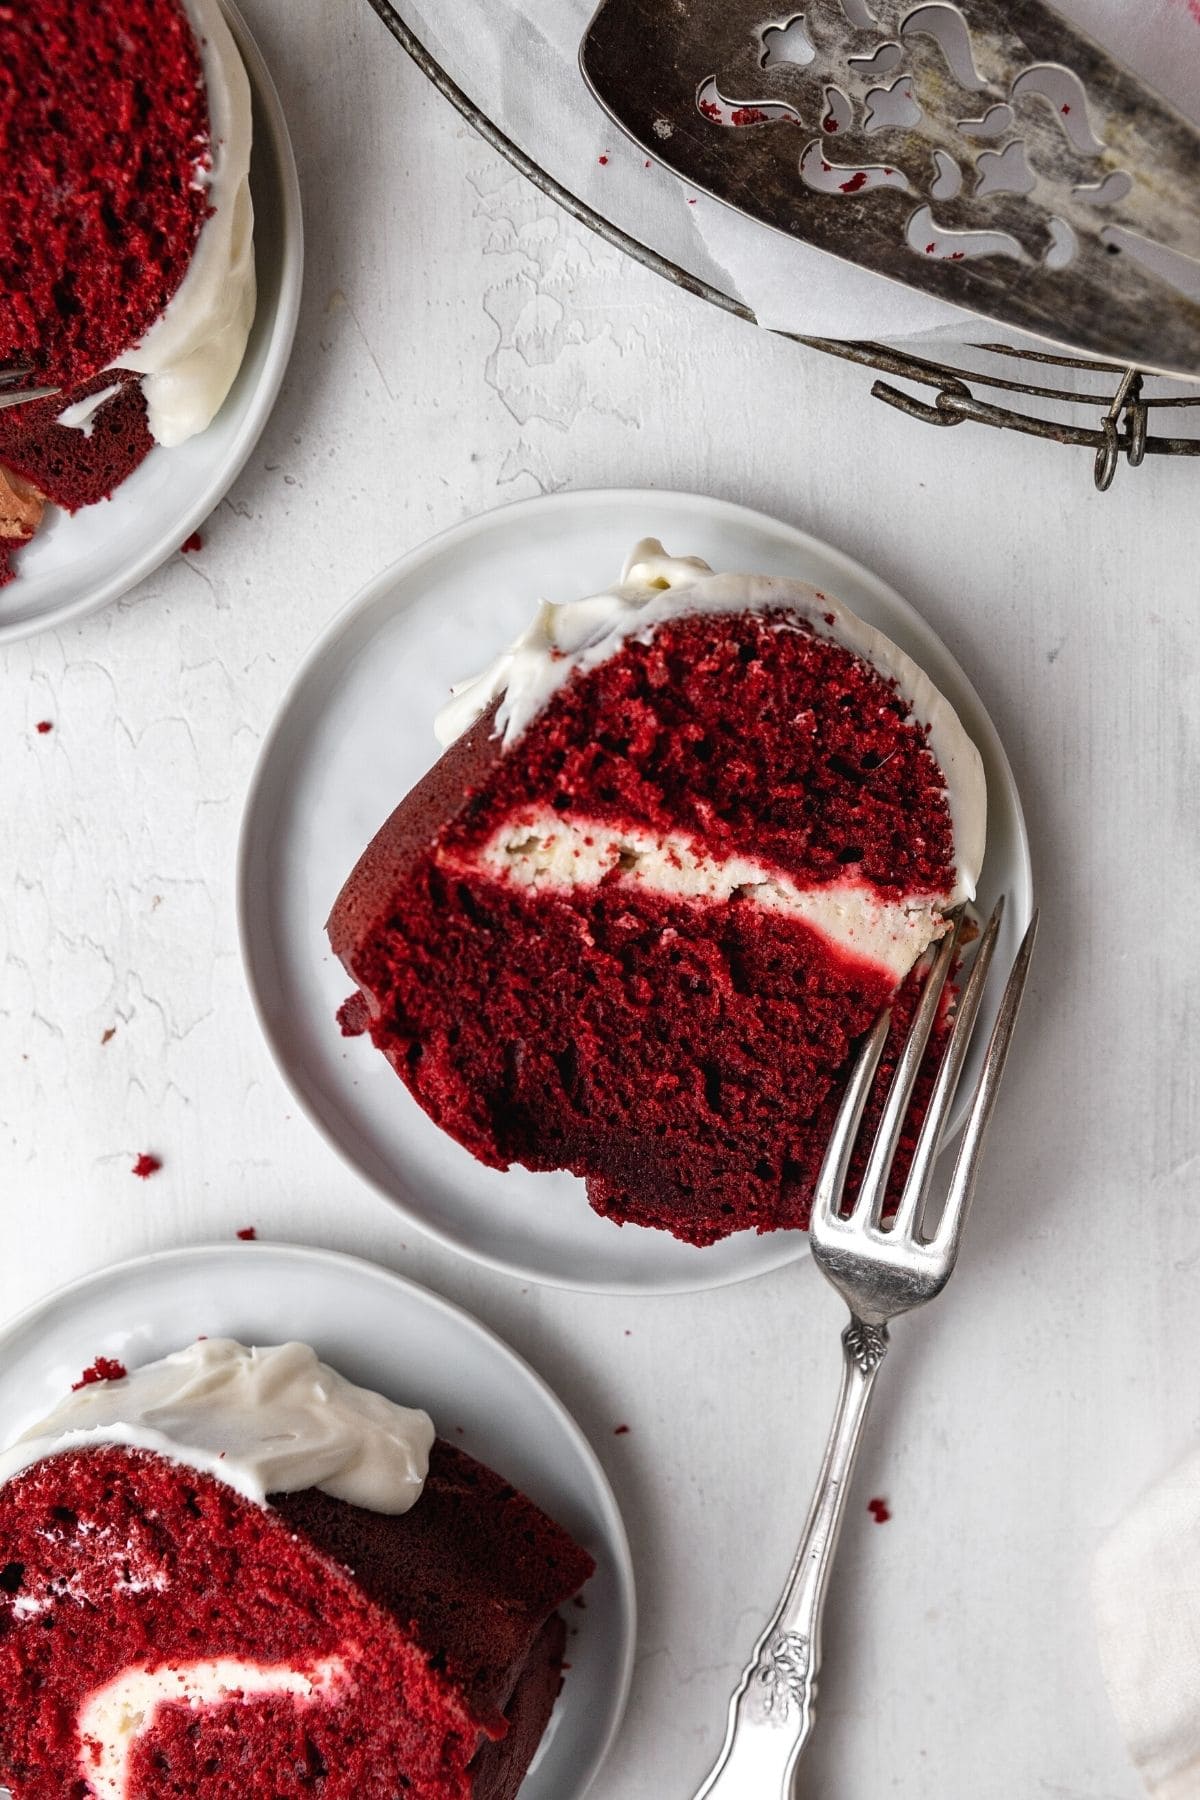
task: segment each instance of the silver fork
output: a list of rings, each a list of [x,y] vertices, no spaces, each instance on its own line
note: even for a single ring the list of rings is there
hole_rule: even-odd
[[[58,388],[46,387],[27,389],[18,386],[32,371],[28,365],[9,364],[0,366],[0,410],[24,404],[37,399],[48,397],[58,392]],[[5,1791],[0,1788],[0,1800]]]
[[[1001,899],[982,936],[962,995],[894,1219],[884,1220],[889,1176],[943,992],[960,948],[963,920],[941,941],[926,978],[923,993],[887,1096],[860,1186],[847,1216],[840,1209],[866,1102],[887,1041],[891,1015],[882,1016],[860,1055],[837,1118],[817,1185],[809,1236],[813,1260],[849,1305],[850,1319],[842,1334],[843,1368],[840,1394],[814,1499],[785,1590],[731,1698],[724,1746],[694,1800],[790,1800],[795,1770],[812,1731],[820,1654],[820,1629],[828,1581],[876,1375],[889,1347],[888,1321],[937,1297],[953,1271],[974,1186],[982,1143],[994,1107],[1031,958],[1038,919],[1034,915],[1010,972],[974,1092],[940,1218],[928,1235],[923,1231],[933,1171],[978,1013],[1003,911]]]

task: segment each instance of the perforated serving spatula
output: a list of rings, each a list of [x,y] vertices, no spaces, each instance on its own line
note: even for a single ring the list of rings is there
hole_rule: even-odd
[[[603,0],[582,43],[581,69],[600,102],[641,147],[694,186],[776,229],[1002,324],[1038,334],[1077,351],[1167,372],[1200,376],[1200,132],[1102,50],[1038,0],[935,0],[798,0],[798,6],[773,10],[768,0]]]

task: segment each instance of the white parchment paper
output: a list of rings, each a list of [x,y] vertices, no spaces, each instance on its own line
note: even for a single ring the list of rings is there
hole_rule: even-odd
[[[593,99],[578,70],[578,47],[593,10],[593,0],[393,0],[397,9],[469,95],[500,127],[564,185],[625,231],[750,305],[761,324],[772,328],[841,338],[882,337],[894,341],[932,332],[953,339],[971,332],[970,314],[783,236],[686,186],[630,144]],[[1200,121],[1200,0],[1058,0],[1057,11],[1094,37],[1188,116]]]

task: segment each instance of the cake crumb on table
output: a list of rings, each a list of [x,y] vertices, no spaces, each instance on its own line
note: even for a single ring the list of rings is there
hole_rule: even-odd
[[[162,1166],[161,1159],[151,1153],[141,1152],[137,1157],[131,1172],[140,1179],[147,1179],[160,1170]]]
[[[874,1497],[868,1503],[868,1510],[876,1523],[881,1524],[888,1522],[892,1516],[886,1499],[879,1497]]]
[[[72,1385],[72,1391],[78,1391],[88,1386],[98,1383],[125,1379],[128,1374],[127,1368],[119,1360],[98,1356],[92,1364],[84,1370],[79,1380]]]
[[[53,722],[49,720],[42,720],[37,722],[35,728],[38,733],[44,735],[50,733],[53,729]]]
[[[624,1435],[630,1433],[630,1426],[623,1422],[614,1428],[614,1435]]]
[[[102,1034],[100,1041],[102,1046],[107,1045],[116,1034],[116,1027],[107,1027]]]
[[[252,1226],[248,1226],[237,1231],[236,1235],[239,1240],[246,1241],[256,1241],[257,1235],[256,1228]]]
[[[185,540],[180,547],[180,553],[189,553],[201,551],[204,542],[199,531],[193,531]]]

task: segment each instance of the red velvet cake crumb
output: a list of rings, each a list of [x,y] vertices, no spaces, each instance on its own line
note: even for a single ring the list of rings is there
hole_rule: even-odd
[[[87,1386],[102,1382],[124,1379],[128,1376],[128,1369],[118,1360],[99,1356],[89,1368],[85,1369],[79,1381],[73,1384],[72,1391],[78,1391]]]
[[[187,538],[180,547],[181,553],[192,553],[200,551],[203,546],[203,541],[199,531],[193,531]]]
[[[256,1228],[252,1226],[238,1230],[236,1235],[239,1240],[246,1241],[255,1241],[257,1237]]]
[[[868,1510],[876,1523],[881,1524],[889,1521],[892,1515],[886,1500],[880,1497],[875,1497],[868,1502]]]
[[[47,498],[70,513],[109,497],[145,457],[153,446],[140,381],[134,376],[107,370],[81,383],[70,396],[73,401],[115,385],[120,389],[92,415],[90,436],[80,430],[57,423],[69,397],[61,393],[20,407],[0,411],[0,463],[33,484]]]
[[[148,1179],[162,1168],[161,1160],[152,1154],[143,1152],[139,1154],[131,1171],[137,1178]]]
[[[122,0],[122,5],[81,8],[73,0],[38,0],[36,7],[0,5],[0,365],[27,365],[30,386],[54,386],[51,397],[0,411],[0,491],[7,472],[68,512],[108,497],[152,447],[139,377],[111,368],[159,319],[186,273],[210,206],[204,177],[211,163],[209,116],[200,51],[182,0]],[[65,407],[116,383],[121,390],[95,413],[86,431],[57,423]],[[0,517],[0,585],[14,578],[13,554],[37,527],[16,531]]]
[[[629,1433],[630,1429],[629,1425],[623,1423],[614,1428],[614,1435],[624,1435]]]
[[[19,360],[31,364],[35,376],[67,389],[97,373],[142,337],[180,284],[208,210],[206,191],[197,176],[209,153],[209,123],[200,54],[180,0],[122,0],[121,6],[81,9],[75,0],[38,0],[37,6],[0,6],[0,143],[4,148],[5,179],[0,186],[0,365]]]
[[[40,734],[49,734],[53,729],[53,721],[45,720],[37,722],[35,729]]]
[[[624,877],[620,864],[593,880],[515,881],[484,854],[527,818],[698,847],[711,866],[746,861],[808,893],[850,885],[884,904],[933,903],[955,887],[954,838],[944,775],[896,683],[792,614],[759,612],[674,617],[559,688],[509,750],[494,734],[495,709],[458,739],[379,831],[339,896],[329,922],[330,943],[359,988],[337,1015],[345,1035],[367,1030],[428,1116],[486,1165],[569,1170],[585,1178],[590,1205],[613,1221],[660,1228],[701,1246],[740,1230],[806,1228],[815,1180],[857,1046],[889,1004],[894,1026],[865,1124],[874,1123],[921,986],[918,972],[899,985],[886,965],[851,954],[796,914],[760,900],[755,882],[719,901]],[[895,1169],[902,1180],[933,1080],[924,1072]]]
[[[99,1745],[81,1729],[91,1701],[112,1683],[151,1670],[172,1671],[178,1680],[220,1658],[247,1665],[244,1689],[191,1705],[160,1702],[145,1709],[125,1757],[125,1792],[140,1799],[267,1800],[513,1800],[544,1731],[562,1681],[566,1625],[557,1610],[593,1572],[593,1560],[535,1506],[492,1471],[440,1440],[434,1443],[425,1490],[409,1512],[394,1517],[371,1513],[313,1489],[255,1504],[211,1476],[142,1450],[108,1446],[49,1457],[0,1485],[0,1780],[20,1800],[86,1800]],[[311,1683],[307,1694],[253,1691],[258,1669],[291,1671]]]

